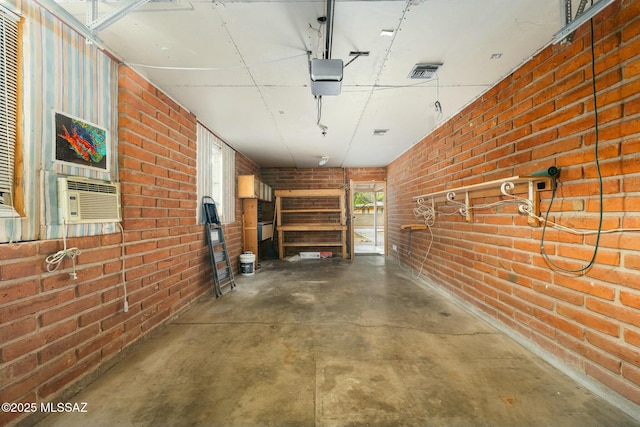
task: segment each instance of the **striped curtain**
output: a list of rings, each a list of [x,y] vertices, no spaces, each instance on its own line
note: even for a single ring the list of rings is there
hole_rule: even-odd
[[[85,236],[117,232],[116,223],[62,226],[58,217],[57,180],[58,175],[81,176],[103,180],[117,180],[117,63],[95,45],[89,43],[79,34],[33,0],[14,1],[12,10],[23,19],[21,40],[22,56],[22,94],[20,107],[23,112],[22,134],[23,166],[23,193],[25,216],[17,219],[0,221],[0,242],[58,238],[65,234],[69,236]],[[109,163],[105,171],[56,162],[54,153],[55,143],[54,112],[59,112],[99,126],[108,132],[108,153]]]

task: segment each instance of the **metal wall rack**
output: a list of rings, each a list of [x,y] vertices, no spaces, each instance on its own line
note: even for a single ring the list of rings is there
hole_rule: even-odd
[[[497,196],[501,196],[518,203],[520,212],[528,215],[528,225],[535,227],[539,226],[540,206],[539,191],[551,190],[551,185],[555,185],[555,179],[550,176],[515,176],[512,177],[444,190],[414,197],[418,206],[417,210],[424,209],[435,214],[437,202],[444,202],[450,206],[456,206],[460,215],[464,216],[466,221],[473,222],[474,199]],[[519,193],[527,197],[519,197]]]

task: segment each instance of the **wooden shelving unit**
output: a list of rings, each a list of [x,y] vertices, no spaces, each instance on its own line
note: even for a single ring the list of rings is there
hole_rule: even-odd
[[[340,248],[343,260],[347,258],[347,233],[345,199],[345,189],[317,189],[313,190],[275,190],[276,227],[278,234],[279,257],[283,260],[285,247],[321,247]],[[339,238],[335,240],[327,240],[327,233],[323,233],[323,240],[307,239],[309,233],[334,232]],[[295,234],[305,238],[293,241],[287,240],[286,236]]]
[[[259,260],[265,252],[265,246],[273,237],[273,193],[271,187],[263,183],[255,175],[240,175],[238,178],[238,197],[242,199],[243,209],[242,223],[243,239],[243,252],[253,252],[256,256],[255,267],[257,270],[257,264]]]

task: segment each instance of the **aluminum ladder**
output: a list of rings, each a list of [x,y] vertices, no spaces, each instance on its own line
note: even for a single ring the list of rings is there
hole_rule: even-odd
[[[230,290],[234,290],[236,286],[234,279],[233,270],[230,262],[223,231],[216,207],[215,201],[210,196],[205,196],[202,201],[205,223],[205,228],[209,249],[210,259],[213,270],[214,288],[216,297],[223,296],[222,288],[229,285]]]

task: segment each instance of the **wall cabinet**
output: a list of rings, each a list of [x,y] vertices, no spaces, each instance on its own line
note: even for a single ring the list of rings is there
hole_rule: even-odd
[[[284,257],[286,247],[329,248],[339,250],[343,259],[347,259],[347,231],[344,189],[318,189],[314,190],[275,190],[276,227],[280,260]]]
[[[240,175],[238,178],[238,198],[244,199],[247,198],[253,198],[270,202],[273,200],[273,192],[270,186],[265,184],[254,175]]]

